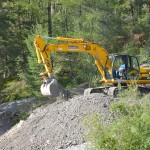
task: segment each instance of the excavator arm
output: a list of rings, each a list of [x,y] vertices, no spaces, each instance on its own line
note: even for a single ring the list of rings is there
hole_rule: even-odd
[[[100,45],[85,41],[83,39],[79,39],[67,38],[57,37],[56,40],[65,42],[62,44],[52,44],[46,45],[46,44],[40,36],[39,35],[35,38],[34,43],[36,50],[36,52],[38,60],[38,63],[41,63],[41,57],[44,64],[45,68],[46,71],[42,74],[48,74],[49,76],[53,76],[51,59],[51,52],[82,52],[91,54],[94,58],[95,59],[95,63],[97,66],[100,72],[103,77],[104,81],[105,79],[105,67],[108,56],[108,54],[106,50],[100,46]],[[107,67],[110,68],[110,66]]]
[[[45,68],[45,72],[41,73],[40,75],[44,77],[45,80],[45,76],[51,76],[53,75],[52,64],[51,58],[50,56],[51,54],[48,48],[48,44],[47,46],[45,42],[40,36],[37,36],[34,41],[34,45],[36,49],[36,51],[38,62],[39,64],[43,63]]]

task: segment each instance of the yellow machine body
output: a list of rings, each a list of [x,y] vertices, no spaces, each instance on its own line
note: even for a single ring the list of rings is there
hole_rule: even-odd
[[[128,84],[134,81],[133,80],[132,76],[131,78],[119,79],[113,77],[113,64],[115,64],[114,60],[112,59],[108,59],[109,55],[107,51],[102,47],[98,44],[86,41],[83,39],[66,38],[58,37],[54,38],[59,41],[60,41],[64,42],[60,44],[56,44],[50,43],[51,44],[46,44],[42,37],[39,35],[37,35],[34,40],[34,45],[36,49],[37,59],[38,57],[38,63],[43,63],[45,67],[45,72],[41,73],[41,76],[42,74],[44,80],[46,80],[45,84],[41,86],[42,88],[41,92],[44,93],[42,90],[45,91],[46,86],[48,86],[48,90],[53,89],[53,85],[50,89],[49,84],[51,84],[51,81],[47,81],[47,79],[53,77],[53,73],[51,57],[51,52],[68,52],[77,53],[75,52],[81,53],[79,52],[87,53],[93,56],[95,60],[95,64],[97,65],[99,71],[103,78],[102,78],[101,82],[106,83],[116,84],[119,83]],[[134,80],[139,84],[150,84],[150,67],[139,67],[139,71],[137,70],[128,70],[128,74],[132,73],[135,71],[137,75],[135,76],[137,76]],[[42,94],[45,95],[58,95],[56,94],[59,90],[58,89],[57,83],[53,81],[55,83],[54,86],[55,87],[54,94],[50,92],[45,92],[48,94]],[[126,56],[117,55],[117,57],[125,57],[128,59],[132,57]],[[128,60],[131,61],[133,60]],[[138,64],[138,59],[137,62]]]

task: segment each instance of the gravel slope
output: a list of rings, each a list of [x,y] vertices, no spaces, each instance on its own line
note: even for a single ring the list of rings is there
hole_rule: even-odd
[[[93,94],[89,96],[77,96],[73,98],[68,101],[64,101],[60,103],[56,102],[47,106],[43,106],[36,109],[30,116],[26,121],[22,121],[6,133],[0,137],[0,149],[3,150],[53,150],[64,149],[72,146],[81,144],[85,142],[84,137],[87,131],[83,127],[83,118],[87,115],[95,112],[99,112],[103,116],[107,115],[111,115],[109,111],[109,105],[114,99],[111,97],[106,96],[102,94]]]

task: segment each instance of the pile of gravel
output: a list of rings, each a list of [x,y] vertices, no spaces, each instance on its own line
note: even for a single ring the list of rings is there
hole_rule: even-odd
[[[99,112],[103,116],[110,115],[109,108],[110,103],[114,100],[112,97],[109,97],[102,94],[93,94],[89,96],[77,96],[67,101],[60,102],[60,103],[56,102],[47,106],[43,106],[36,109],[30,116],[26,121],[22,121],[6,133],[0,137],[0,149],[5,150],[50,150],[67,149],[73,146],[83,144],[85,141],[84,136],[87,132],[83,126],[83,120],[85,116],[92,113]]]

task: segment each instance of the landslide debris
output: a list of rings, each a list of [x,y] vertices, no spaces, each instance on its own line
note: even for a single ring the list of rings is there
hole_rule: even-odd
[[[0,149],[5,150],[53,150],[64,149],[75,145],[79,145],[85,142],[84,136],[87,132],[83,125],[83,120],[85,116],[90,114],[99,112],[102,117],[107,115],[111,117],[111,113],[109,111],[109,107],[110,103],[115,100],[111,97],[101,94],[92,94],[88,96],[79,95],[67,101],[60,102],[56,102],[48,105],[42,106],[33,111],[29,118],[25,121],[22,121],[0,137]]]

